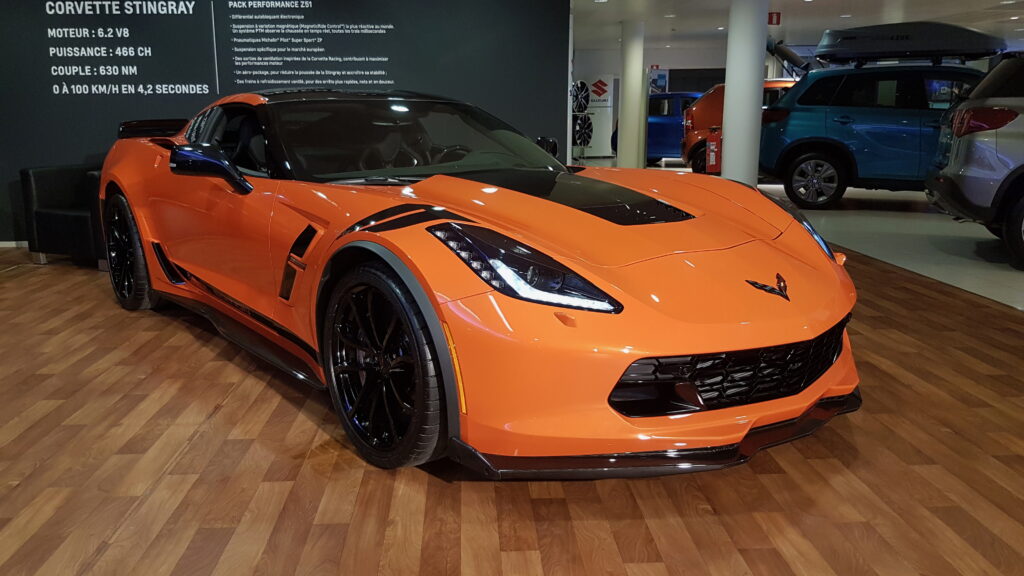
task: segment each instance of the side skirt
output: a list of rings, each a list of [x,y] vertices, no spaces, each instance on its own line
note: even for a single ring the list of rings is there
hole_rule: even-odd
[[[260,335],[240,322],[204,303],[161,291],[161,295],[181,306],[206,318],[223,337],[297,379],[319,390],[325,390],[326,386],[320,380],[318,376],[311,371],[305,362],[286,350]]]

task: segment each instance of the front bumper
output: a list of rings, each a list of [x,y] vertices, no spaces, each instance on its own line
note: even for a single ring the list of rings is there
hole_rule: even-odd
[[[519,479],[546,479],[555,480],[621,477],[643,477],[720,469],[744,463],[760,450],[810,435],[836,415],[857,411],[862,403],[859,387],[848,395],[822,399],[797,418],[752,429],[740,442],[728,445],[688,450],[672,450],[652,452],[575,456],[523,457],[483,454],[461,441],[454,441],[451,458],[491,480]]]

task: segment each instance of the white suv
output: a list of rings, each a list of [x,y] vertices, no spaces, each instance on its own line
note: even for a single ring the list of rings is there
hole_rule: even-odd
[[[967,99],[950,111],[943,123],[934,171],[927,180],[928,195],[933,204],[956,218],[981,223],[997,236],[1003,238],[1014,258],[1024,265],[1024,57],[1009,57],[1000,62],[968,95]]]

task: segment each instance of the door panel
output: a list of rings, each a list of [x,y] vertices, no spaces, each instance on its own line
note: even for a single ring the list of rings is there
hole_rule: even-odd
[[[647,145],[647,158],[678,157],[680,152],[680,145],[682,138],[682,118],[678,98],[651,98],[649,102]]]
[[[211,286],[242,304],[268,317],[273,315],[275,289],[270,268],[268,229],[276,198],[277,181],[266,178],[248,177],[255,189],[247,195],[239,195],[223,179],[201,176],[171,175],[163,189],[154,191],[150,196],[150,213],[155,225],[156,239],[162,243],[170,259]]]
[[[921,142],[921,107],[923,103],[923,87],[920,76],[912,73],[879,72],[854,74],[847,77],[828,109],[827,130],[829,136],[844,143],[856,159],[859,177],[869,179],[917,179]]]

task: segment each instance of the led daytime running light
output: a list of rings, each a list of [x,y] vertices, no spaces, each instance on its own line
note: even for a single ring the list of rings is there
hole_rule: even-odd
[[[541,291],[528,284],[514,271],[499,260],[491,259],[489,263],[497,273],[512,289],[525,298],[546,302],[557,305],[597,310],[601,311],[610,312],[615,309],[610,303]]]

